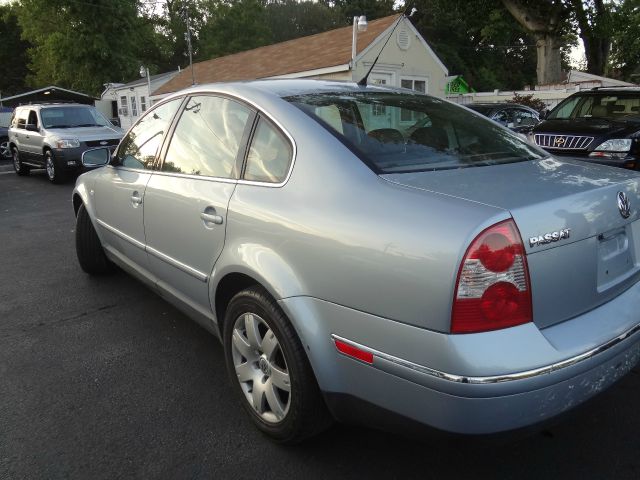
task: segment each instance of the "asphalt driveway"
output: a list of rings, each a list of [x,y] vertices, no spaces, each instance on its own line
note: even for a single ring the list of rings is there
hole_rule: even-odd
[[[561,422],[529,436],[505,439],[463,439],[434,435],[422,439],[406,438],[359,427],[339,425],[313,441],[295,448],[276,446],[252,428],[227,382],[221,347],[214,338],[137,281],[122,273],[99,279],[87,277],[77,265],[74,247],[74,219],[70,199],[72,184],[53,186],[41,172],[22,178],[0,171],[0,478],[305,478],[438,478],[507,478],[522,479],[577,478],[640,479],[640,413],[640,369],[636,369],[619,383]]]

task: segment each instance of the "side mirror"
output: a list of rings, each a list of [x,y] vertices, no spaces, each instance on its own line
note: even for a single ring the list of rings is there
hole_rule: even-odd
[[[28,131],[34,132],[38,132],[39,130],[36,124],[26,124],[25,129]]]
[[[111,151],[105,147],[100,148],[92,149],[83,152],[81,160],[84,167],[97,167],[106,165],[110,162],[111,156]]]

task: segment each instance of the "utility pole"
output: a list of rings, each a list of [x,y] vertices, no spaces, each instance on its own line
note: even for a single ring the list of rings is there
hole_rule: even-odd
[[[192,53],[191,33],[190,26],[190,19],[188,10],[185,4],[184,8],[184,12],[186,19],[186,32],[185,34],[187,43],[189,58],[189,63],[191,71],[192,81],[192,86],[195,85],[195,76],[193,68]]]

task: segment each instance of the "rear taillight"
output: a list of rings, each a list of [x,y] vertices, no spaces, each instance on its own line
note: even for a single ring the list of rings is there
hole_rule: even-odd
[[[494,225],[479,234],[467,250],[460,266],[457,279],[452,311],[451,333],[469,333],[487,331],[511,327],[532,321],[531,292],[527,262],[521,237],[513,220],[509,219]]]

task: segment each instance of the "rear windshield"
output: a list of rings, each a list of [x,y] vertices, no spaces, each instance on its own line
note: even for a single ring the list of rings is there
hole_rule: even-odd
[[[621,120],[640,120],[640,92],[628,93],[610,93],[604,92],[600,94],[573,95],[562,102],[549,114],[547,118],[552,119],[590,119]]]
[[[103,117],[96,109],[89,107],[53,107],[51,108],[43,108],[40,113],[42,122],[44,128],[74,128],[83,127],[106,126],[111,126],[110,122]]]
[[[465,109],[433,97],[419,94],[388,92],[340,92],[299,95],[285,98],[316,120],[335,135],[377,173],[397,173],[483,166],[510,163],[542,158],[548,155],[519,139],[516,135],[486,119]]]

